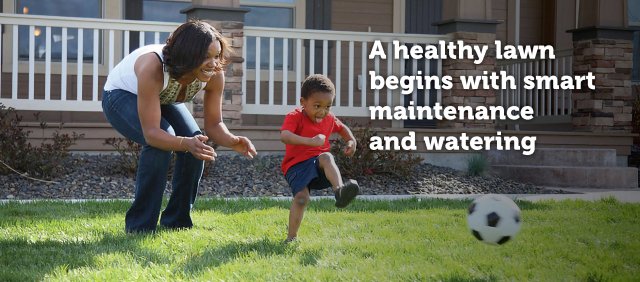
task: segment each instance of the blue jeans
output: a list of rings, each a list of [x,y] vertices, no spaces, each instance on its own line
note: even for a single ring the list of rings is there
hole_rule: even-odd
[[[172,152],[155,148],[147,144],[144,138],[137,109],[137,95],[124,90],[117,89],[109,91],[104,91],[102,105],[104,114],[110,123],[119,133],[143,146],[140,156],[136,177],[135,200],[125,216],[125,231],[130,232],[148,232],[156,229],[167,178]],[[204,168],[204,162],[194,157],[190,153],[176,152],[176,159],[172,182],[173,190],[166,208],[162,213],[160,224],[169,228],[189,228],[193,225],[190,216],[190,211],[196,197],[198,187]],[[183,103],[168,105],[162,105],[160,127],[170,135],[191,137],[202,133],[195,120]]]

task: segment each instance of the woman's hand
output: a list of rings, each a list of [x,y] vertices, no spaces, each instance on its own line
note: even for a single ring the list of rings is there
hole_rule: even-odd
[[[208,137],[204,135],[196,135],[196,136],[184,139],[183,144],[186,144],[187,150],[189,152],[196,158],[201,160],[210,161],[214,161],[217,155],[214,149],[210,146],[205,143],[208,139]]]
[[[346,147],[344,151],[344,154],[348,156],[353,156],[356,150],[356,141],[354,140],[351,140],[347,141]]]
[[[255,156],[257,155],[256,149],[255,148],[251,141],[247,138],[243,136],[235,136],[239,139],[238,140],[234,145],[230,146],[230,148],[239,153],[251,159]]]

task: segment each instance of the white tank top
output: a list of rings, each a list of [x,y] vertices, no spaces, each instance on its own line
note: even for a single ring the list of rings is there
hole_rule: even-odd
[[[153,52],[157,54],[161,61],[163,60],[162,50],[165,44],[154,44],[141,47],[135,50],[123,58],[121,62],[117,64],[109,74],[103,90],[109,91],[117,89],[121,89],[137,95],[138,87],[138,80],[134,70],[134,66],[138,58],[145,54]],[[169,76],[168,72],[164,71],[163,90],[159,93],[161,104],[168,104],[175,103],[180,90],[181,86],[177,81]],[[186,86],[185,101],[191,101],[196,94],[207,84],[196,79],[193,82]]]
[[[162,49],[165,44],[155,44],[141,47],[135,50],[123,58],[121,62],[117,64],[109,74],[106,82],[104,88],[106,90],[122,89],[132,93],[137,94],[138,88],[138,84],[137,77],[134,70],[134,66],[138,58],[143,55],[154,51],[162,59]]]

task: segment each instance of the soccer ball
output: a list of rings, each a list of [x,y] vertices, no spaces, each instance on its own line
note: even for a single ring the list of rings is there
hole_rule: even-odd
[[[506,243],[516,235],[520,229],[521,225],[520,209],[511,199],[506,196],[494,194],[488,194],[475,199],[469,207],[468,210],[467,222],[473,236],[484,243],[495,245],[500,245]]]

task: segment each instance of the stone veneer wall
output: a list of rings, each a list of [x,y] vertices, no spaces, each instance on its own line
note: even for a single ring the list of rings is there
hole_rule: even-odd
[[[572,122],[575,129],[581,131],[590,131],[595,132],[612,131],[631,132],[632,126],[633,95],[631,85],[632,57],[632,42],[628,40],[600,39],[590,39],[574,41],[574,48],[573,69],[574,75],[586,75],[589,71],[595,75],[595,90],[589,90],[584,82],[581,90],[574,90],[572,95],[573,105]]]
[[[227,125],[240,125],[242,120],[241,116],[242,104],[241,106],[242,96],[242,90],[243,62],[242,53],[244,32],[243,34],[244,23],[237,21],[216,21],[206,20],[215,28],[227,39],[230,44],[232,51],[225,73],[225,84],[223,96],[223,119]],[[203,91],[194,98],[193,105],[193,112],[195,118],[200,120],[204,117],[203,108]]]
[[[459,76],[470,76],[483,75],[483,71],[492,72],[496,71],[495,48],[496,33],[463,32],[462,31],[449,34],[452,41],[462,40],[468,45],[488,45],[489,49],[482,63],[475,65],[471,59],[447,59],[442,62],[442,74],[452,76],[453,86],[452,90],[442,90],[442,102],[443,106],[455,106],[462,105],[475,107],[476,106],[484,106],[488,107],[496,104],[496,90],[487,90],[483,89],[473,90],[464,90]],[[492,129],[495,127],[495,121],[488,120],[484,121],[472,120],[454,120],[450,121],[444,120],[438,123],[438,128],[469,128]]]

